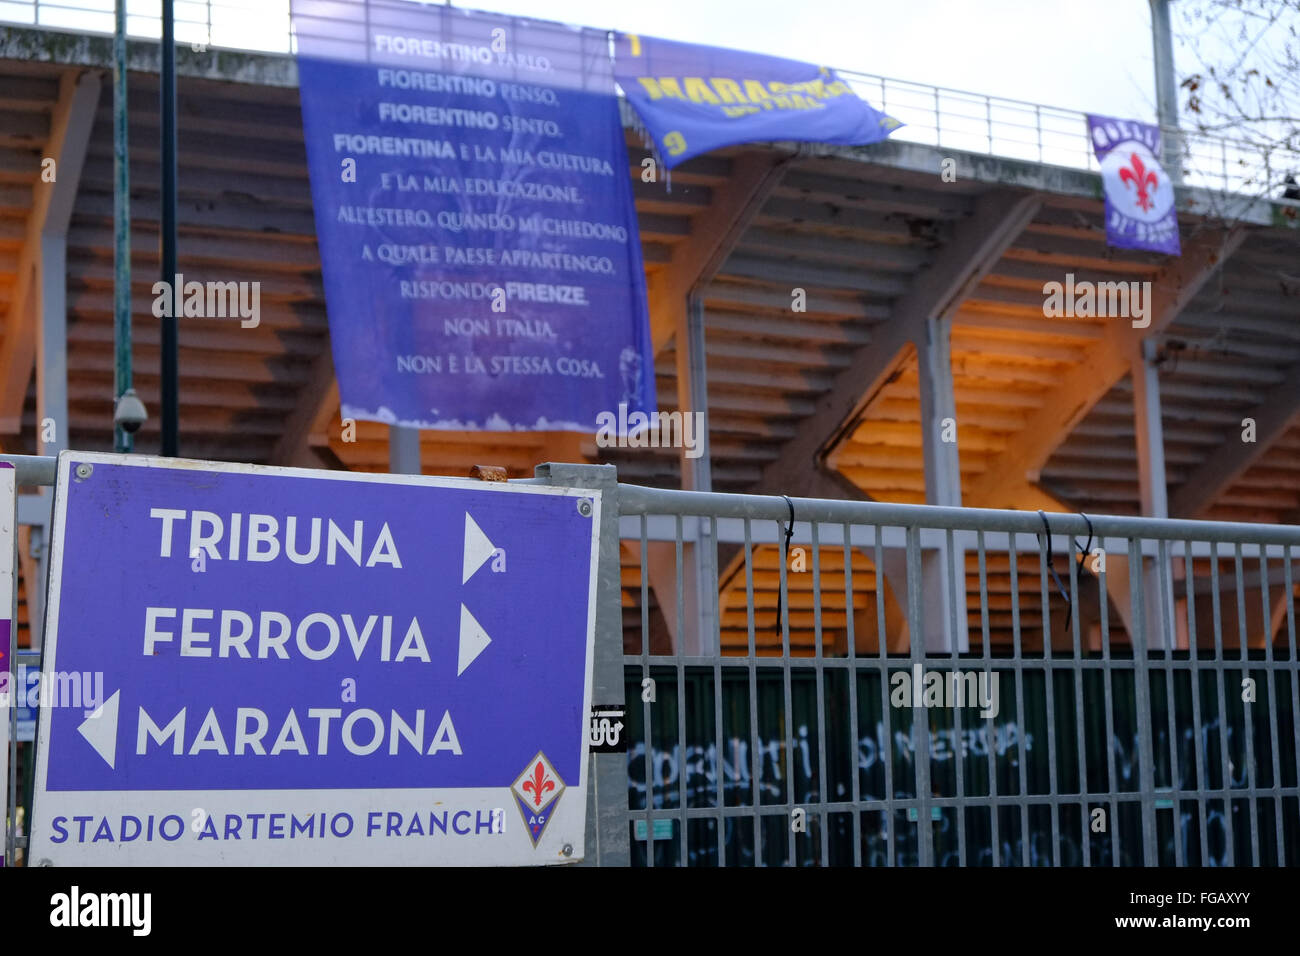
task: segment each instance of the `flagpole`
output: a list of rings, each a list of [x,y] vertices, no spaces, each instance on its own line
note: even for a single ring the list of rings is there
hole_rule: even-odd
[[[1162,131],[1163,153],[1160,159],[1171,182],[1178,186],[1182,181],[1182,167],[1181,144],[1178,128],[1177,82],[1173,52],[1170,10],[1170,0],[1149,0],[1151,14],[1158,122]]]

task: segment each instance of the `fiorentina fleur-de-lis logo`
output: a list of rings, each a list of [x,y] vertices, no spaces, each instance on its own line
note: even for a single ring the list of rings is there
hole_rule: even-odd
[[[533,795],[533,800],[536,806],[541,807],[544,794],[555,789],[554,781],[546,779],[546,771],[543,763],[539,760],[535,766],[531,777],[523,782],[522,788],[526,793],[531,791]]]
[[[557,806],[559,799],[565,788],[564,782],[544,754],[539,751],[516,780],[511,788],[531,841],[536,847]]]
[[[1145,212],[1151,209],[1153,202],[1150,192],[1158,186],[1158,176],[1154,170],[1147,169],[1137,153],[1131,153],[1130,164],[1121,168],[1118,175],[1121,182],[1134,185],[1136,189],[1136,205]]]

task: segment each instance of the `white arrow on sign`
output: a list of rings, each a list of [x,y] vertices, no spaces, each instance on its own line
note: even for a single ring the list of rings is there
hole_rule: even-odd
[[[463,603],[461,609],[459,636],[458,675],[459,677],[467,668],[491,642],[490,638]]]
[[[120,691],[119,689],[78,726],[78,731],[110,767],[115,769],[115,759]]]
[[[465,519],[462,584],[466,583],[474,574],[492,555],[496,549],[494,545],[470,515],[466,512]]]

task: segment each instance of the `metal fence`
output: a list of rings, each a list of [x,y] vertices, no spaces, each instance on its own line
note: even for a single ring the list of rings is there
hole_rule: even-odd
[[[864,98],[907,124],[892,135],[893,139],[1045,164],[1097,171],[1084,112],[846,70],[837,71]],[[289,0],[175,0],[176,40],[197,50],[212,48],[284,54],[297,52]],[[1300,153],[1265,144],[1167,129],[1165,135],[1177,135],[1182,150],[1185,185],[1277,198],[1281,176],[1300,169]],[[84,33],[112,34],[114,0],[0,0],[0,22]],[[154,39],[161,37],[160,9],[155,0],[127,1],[127,29],[130,36]]]
[[[634,865],[1294,865],[1300,861],[1294,560],[1300,553],[1300,528],[1220,523],[978,510],[684,492],[620,485],[606,491],[604,510],[618,513],[621,625],[600,633],[601,641],[621,640],[629,729],[627,804],[602,802],[602,819],[613,813]]]
[[[1296,600],[1300,527],[1041,513],[677,491],[618,484],[614,466],[548,464],[529,482],[599,489],[602,495],[593,703],[626,707],[627,754],[593,754],[588,819],[589,862],[601,865],[961,865],[965,866],[1300,865],[1300,666],[1297,661]],[[20,486],[53,485],[53,458],[3,457],[17,466]],[[49,498],[20,496],[20,523],[43,524]]]

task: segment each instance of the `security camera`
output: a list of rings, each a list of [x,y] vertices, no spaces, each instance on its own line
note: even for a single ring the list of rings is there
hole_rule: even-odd
[[[114,416],[114,424],[129,434],[135,434],[147,419],[147,410],[134,389],[128,389],[121,395],[116,404]]]

